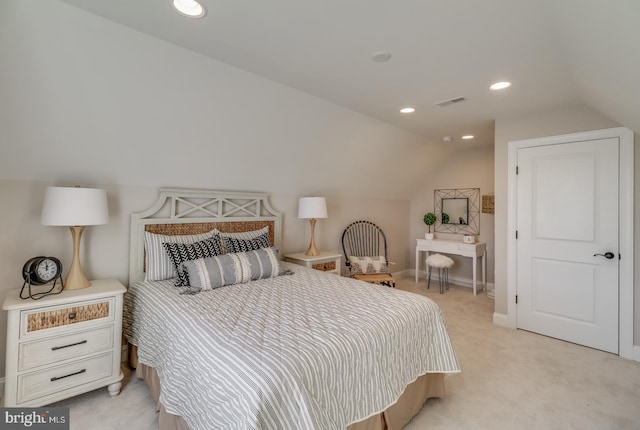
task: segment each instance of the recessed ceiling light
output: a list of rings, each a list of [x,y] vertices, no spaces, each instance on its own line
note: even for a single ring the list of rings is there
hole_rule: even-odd
[[[375,62],[384,62],[388,61],[391,57],[390,53],[386,51],[376,51],[378,52],[373,52],[371,55],[371,60]]]
[[[466,135],[462,136],[462,139],[469,140],[469,139],[473,139],[474,137],[474,135]]]
[[[504,82],[499,82],[492,84],[489,88],[492,90],[499,90],[507,88],[511,86],[511,83],[506,81],[502,81]]]
[[[407,114],[410,113],[414,113],[416,109],[412,107],[405,107],[399,110],[401,111],[399,112]]]
[[[172,5],[176,11],[185,16],[191,18],[200,18],[204,16],[206,12],[205,8],[201,4],[194,0],[172,0]]]

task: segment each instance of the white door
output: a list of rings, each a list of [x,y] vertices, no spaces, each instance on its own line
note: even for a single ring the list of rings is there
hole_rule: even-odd
[[[517,327],[526,330],[618,354],[619,256],[618,232],[619,158],[619,138],[604,139],[522,148],[518,149],[517,158],[518,169],[516,215],[517,235]]]

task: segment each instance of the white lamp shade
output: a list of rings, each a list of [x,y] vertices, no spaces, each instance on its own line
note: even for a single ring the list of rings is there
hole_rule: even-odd
[[[41,224],[55,226],[85,226],[106,224],[108,221],[108,211],[106,191],[102,189],[67,187],[48,187],[46,191],[41,218]]]
[[[303,219],[310,219],[327,218],[327,212],[326,201],[324,197],[304,197],[299,199],[298,218]]]

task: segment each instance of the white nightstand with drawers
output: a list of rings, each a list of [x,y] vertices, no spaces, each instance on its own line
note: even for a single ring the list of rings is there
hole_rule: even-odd
[[[47,296],[39,300],[19,299],[20,289],[8,291],[2,308],[8,311],[4,403],[4,407],[38,407],[105,386],[113,397],[119,393],[123,376],[121,369],[122,306],[125,287],[115,279],[101,279],[92,281],[90,287]]]
[[[309,256],[302,252],[300,253],[288,254],[284,256],[284,260],[296,264],[312,268],[318,270],[341,275],[341,266],[342,254],[338,252],[322,252],[317,256]]]

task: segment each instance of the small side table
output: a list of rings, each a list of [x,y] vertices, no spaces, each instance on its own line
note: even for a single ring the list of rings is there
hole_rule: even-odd
[[[342,254],[337,252],[320,252],[320,255],[316,256],[308,256],[303,252],[301,253],[288,254],[284,256],[284,260],[296,264],[322,271],[341,275],[342,259]]]
[[[100,279],[92,281],[90,287],[78,290],[64,291],[57,295],[50,295],[37,300],[19,298],[20,289],[7,291],[2,309],[7,311],[6,369],[4,407],[39,407],[102,387],[107,386],[110,395],[115,397],[120,391],[123,374],[120,368],[121,352],[123,297],[126,289],[117,279]]]

